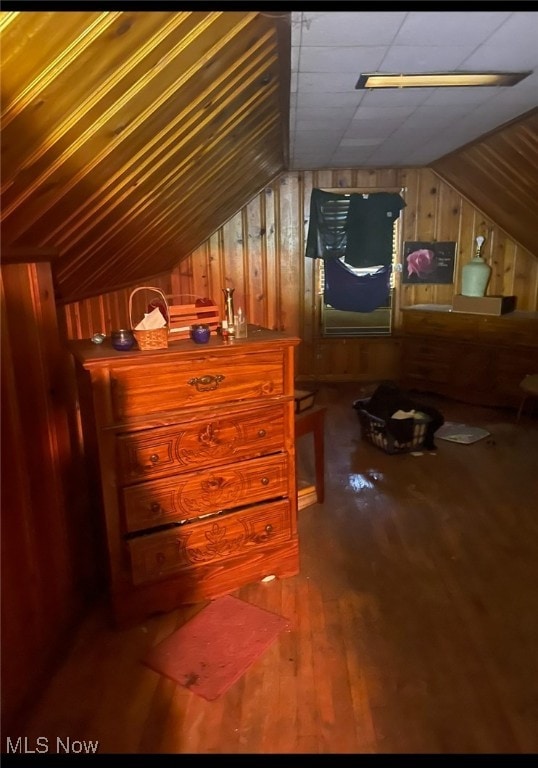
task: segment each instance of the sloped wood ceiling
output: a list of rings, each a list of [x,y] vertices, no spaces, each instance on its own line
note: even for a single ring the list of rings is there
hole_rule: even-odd
[[[58,302],[72,301],[114,290],[172,269],[287,166],[289,91],[289,14],[245,12],[94,12],[5,12],[0,15],[2,71],[2,170],[1,225],[2,247],[56,249],[58,255],[52,265]]]
[[[538,257],[538,108],[514,122],[449,155],[432,164],[432,169],[490,217],[512,237],[531,253]]]

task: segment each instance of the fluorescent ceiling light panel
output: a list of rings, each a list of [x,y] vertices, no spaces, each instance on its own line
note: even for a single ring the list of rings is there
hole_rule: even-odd
[[[446,87],[456,87],[513,86],[532,73],[528,71],[511,73],[499,72],[449,72],[405,74],[373,73],[361,74],[355,88],[358,89],[389,88]]]

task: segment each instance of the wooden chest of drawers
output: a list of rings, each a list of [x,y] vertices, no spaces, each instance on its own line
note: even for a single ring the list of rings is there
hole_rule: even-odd
[[[85,455],[97,471],[108,558],[110,594],[116,624],[127,625],[181,604],[214,598],[270,574],[283,577],[298,573],[297,504],[294,434],[294,350],[300,339],[264,329],[252,329],[249,338],[226,343],[215,334],[205,346],[178,340],[164,350],[116,352],[107,341],[99,347],[86,340],[70,342],[76,365]]]
[[[404,308],[402,315],[402,384],[407,388],[433,392],[467,402],[488,406],[517,407],[521,399],[520,382],[526,374],[538,370],[538,312],[514,312],[496,316],[492,316],[452,312],[448,306],[421,305]]]

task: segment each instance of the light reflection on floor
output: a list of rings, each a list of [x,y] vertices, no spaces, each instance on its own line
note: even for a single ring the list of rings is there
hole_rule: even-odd
[[[348,487],[354,491],[359,491],[367,489],[373,489],[377,483],[384,480],[383,474],[371,470],[364,474],[356,474],[356,473],[348,475]]]

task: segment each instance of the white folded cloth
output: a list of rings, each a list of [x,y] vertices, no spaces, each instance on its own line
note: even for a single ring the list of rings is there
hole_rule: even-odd
[[[415,410],[408,411],[404,411],[400,409],[398,410],[392,414],[391,418],[394,419],[401,419],[414,418],[415,416]]]
[[[135,330],[149,330],[161,328],[165,326],[166,322],[159,308],[157,306],[152,312],[144,314],[144,318],[136,325]]]
[[[419,421],[428,421],[431,419],[426,414],[420,411],[413,409],[409,411],[404,411],[400,409],[392,414],[391,418],[399,420],[399,419],[404,420],[402,419],[412,418]]]

